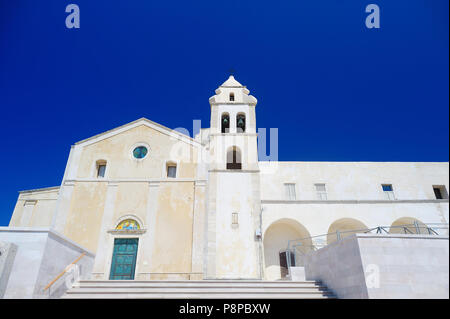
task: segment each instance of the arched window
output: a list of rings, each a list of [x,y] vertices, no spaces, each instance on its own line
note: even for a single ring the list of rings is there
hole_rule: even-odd
[[[138,230],[140,229],[140,225],[139,224],[136,220],[132,219],[126,219],[122,221],[117,225],[116,230]]]
[[[230,118],[228,113],[223,113],[221,119],[221,132],[224,133],[229,133],[230,123]]]
[[[236,101],[235,100],[235,98],[234,93],[230,93],[229,98],[230,102]]]
[[[245,114],[241,113],[238,113],[236,117],[236,122],[237,132],[240,133],[244,133],[246,128],[246,121]]]
[[[104,178],[105,176],[106,168],[106,164],[107,164],[106,160],[98,160],[96,163],[96,177],[99,178]]]
[[[233,147],[229,149],[227,153],[227,161],[226,168],[229,169],[242,169],[241,156],[241,154],[238,148],[237,147]]]

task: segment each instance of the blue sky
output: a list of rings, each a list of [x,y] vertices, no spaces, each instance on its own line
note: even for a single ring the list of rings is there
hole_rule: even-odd
[[[279,127],[279,159],[306,161],[449,161],[449,38],[448,0],[330,1],[304,0],[277,1],[231,0],[224,1],[76,0],[0,0],[0,130],[3,176],[0,186],[0,226],[8,224],[19,190],[60,185],[71,144],[144,116],[171,128],[184,127],[192,130],[192,119],[201,119],[203,128],[209,126],[209,98],[234,68],[236,78],[258,98],[257,115],[258,127]],[[381,29],[365,28],[365,6],[374,2],[381,8]],[[79,5],[81,13],[81,29],[65,28],[65,6],[71,3]]]

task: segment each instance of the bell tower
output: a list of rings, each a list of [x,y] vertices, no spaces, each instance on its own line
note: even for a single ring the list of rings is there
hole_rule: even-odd
[[[205,250],[205,278],[234,279],[262,279],[262,251],[260,237],[256,235],[260,225],[260,188],[257,143],[255,108],[257,103],[256,98],[250,95],[248,89],[240,83],[231,75],[215,92],[216,94],[209,99],[211,110],[209,145],[208,191],[207,210],[207,238]]]

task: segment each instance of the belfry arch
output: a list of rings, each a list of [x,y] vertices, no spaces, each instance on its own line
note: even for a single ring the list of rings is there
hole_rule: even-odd
[[[305,238],[307,239],[296,242],[297,246],[297,252],[295,259],[295,266],[301,266],[302,264],[301,255],[313,249],[309,231],[300,223],[295,220],[286,218],[275,221],[268,227],[264,234],[263,240],[264,250],[265,272],[265,278],[268,280],[276,280],[282,278],[286,271],[281,263],[283,263],[283,254],[287,249],[289,240],[295,240]]]

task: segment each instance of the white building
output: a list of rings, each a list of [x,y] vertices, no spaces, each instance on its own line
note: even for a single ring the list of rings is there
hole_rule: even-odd
[[[205,279],[253,279],[274,280],[281,279],[285,273],[286,255],[289,240],[299,239],[297,248],[302,254],[350,234],[378,226],[387,226],[385,232],[428,233],[436,225],[449,223],[448,193],[449,163],[350,162],[258,162],[256,110],[257,99],[249,94],[249,90],[230,76],[209,100],[211,108],[210,128],[202,129],[195,139],[143,118],[74,144],[71,149],[61,186],[20,192],[9,227],[0,229],[0,241],[8,241],[8,236],[19,229],[47,228],[95,255],[90,278],[103,280],[116,279],[153,280],[174,279],[194,280]],[[303,264],[301,258],[296,259],[297,266]],[[120,254],[124,248],[129,254]]]

